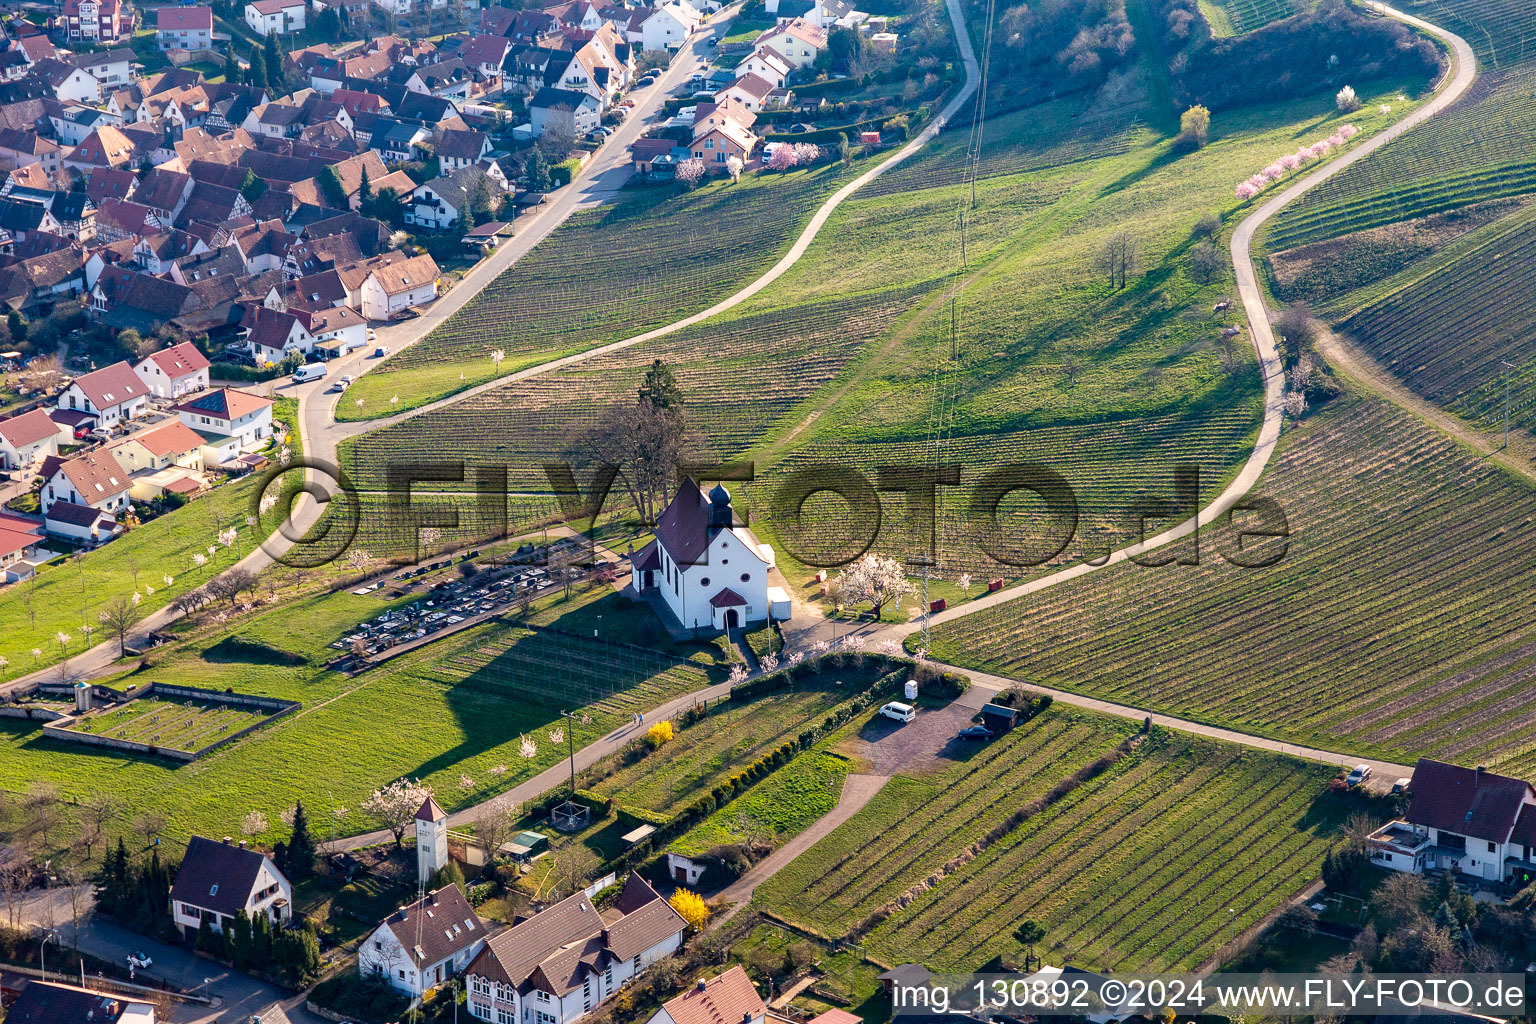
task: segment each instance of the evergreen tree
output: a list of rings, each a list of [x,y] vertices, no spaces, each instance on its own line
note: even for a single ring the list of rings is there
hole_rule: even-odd
[[[280,872],[291,877],[290,867],[288,861],[288,848],[286,844],[279,840],[274,846],[273,857],[273,862]]]
[[[241,72],[232,42],[226,49],[224,65],[224,73],[225,81],[230,84],[239,84],[241,80]]]
[[[291,838],[287,848],[288,873],[290,877],[302,879],[310,876],[314,873],[316,856],[315,841],[311,832],[307,815],[301,801],[296,804]],[[363,180],[366,184],[366,175]]]
[[[367,170],[365,166],[361,170],[361,176],[359,188],[359,196],[360,210],[366,215],[370,207],[372,198],[372,189]]]
[[[252,964],[259,966],[268,964],[273,960],[274,946],[274,930],[269,916],[265,913],[258,913],[253,920],[252,953]]]
[[[450,885],[456,886],[462,893],[465,889],[465,878],[457,863],[450,859],[447,863],[437,870],[429,881],[428,886],[429,891],[436,891]]]
[[[281,54],[275,32],[269,31],[266,38],[262,55],[268,83],[274,89],[280,90],[284,79],[284,73]]]
[[[21,314],[15,310],[11,310],[7,315],[7,325],[12,341],[18,342],[25,341],[27,334],[27,325]]]
[[[680,407],[682,403],[681,392],[674,374],[664,360],[657,357],[647,371],[643,383],[638,392],[640,401],[658,410],[664,410]]]
[[[261,51],[257,45],[253,44],[249,59],[249,64],[245,76],[245,84],[261,88],[266,88],[268,84],[266,70]]]
[[[211,920],[205,915],[200,921],[196,938],[196,949],[206,954],[221,958],[225,955],[224,942],[223,936],[213,931]]]
[[[252,922],[244,909],[240,909],[236,913],[232,924],[228,930],[230,934],[230,958],[237,969],[245,970],[254,965],[254,938]]]
[[[130,889],[129,874],[129,863],[124,843],[121,836],[115,850],[107,857],[103,870],[101,903],[108,912],[116,916],[122,916],[124,911]]]
[[[535,147],[530,153],[527,161],[525,174],[529,191],[537,192],[548,191],[551,183],[549,162],[539,148]]]

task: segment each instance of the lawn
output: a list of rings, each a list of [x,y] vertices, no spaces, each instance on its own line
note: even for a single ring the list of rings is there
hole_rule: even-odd
[[[779,916],[834,937],[861,937],[868,952],[889,964],[916,961],[938,970],[975,970],[995,957],[1020,958],[1023,949],[1012,934],[1019,921],[1033,918],[1045,927],[1044,958],[1109,969],[1153,971],[1195,967],[1244,928],[1258,922],[1311,880],[1351,803],[1326,794],[1333,769],[1158,729],[1133,743],[1120,723],[1053,709],[987,750],[984,761],[926,779],[895,779],[864,809],[759,889],[756,901]],[[1064,729],[1086,730],[1067,757],[1047,753]],[[1072,772],[1102,755],[1112,755],[1096,774]],[[976,785],[977,777],[997,777],[991,785]]]
[[[641,759],[590,785],[592,791],[618,799],[623,804],[659,814],[671,814],[749,763],[822,721],[835,706],[863,689],[880,674],[874,670],[849,668],[798,681],[793,692],[770,693],[744,706],[732,701],[711,707],[708,718],[680,730],[676,739]]]
[[[224,733],[235,732],[257,724],[267,717],[267,713],[229,706],[145,697],[130,702],[123,707],[83,719],[71,727],[72,731],[147,744],[191,753],[219,741]]]
[[[776,846],[802,832],[837,805],[846,776],[856,767],[851,759],[834,751],[818,748],[801,754],[787,765],[779,768],[764,781],[719,809],[668,846],[670,850],[686,855],[699,855],[721,845],[761,842]]]

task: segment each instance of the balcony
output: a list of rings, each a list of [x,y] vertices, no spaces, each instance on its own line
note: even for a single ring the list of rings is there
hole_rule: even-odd
[[[1394,820],[1379,828],[1368,837],[1372,845],[1387,852],[1398,854],[1411,858],[1425,850],[1431,844],[1427,832],[1422,832],[1404,820]]]

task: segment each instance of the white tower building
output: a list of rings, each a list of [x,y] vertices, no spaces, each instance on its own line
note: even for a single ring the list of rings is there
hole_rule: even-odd
[[[415,815],[418,876],[422,883],[426,883],[436,871],[448,863],[447,831],[448,827],[448,816],[430,794]]]

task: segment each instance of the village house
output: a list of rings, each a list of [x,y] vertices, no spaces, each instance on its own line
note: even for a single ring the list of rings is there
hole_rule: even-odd
[[[758,49],[767,49],[776,53],[793,68],[804,68],[810,66],[827,46],[827,35],[825,30],[802,20],[796,19],[768,30],[758,37],[754,45]]]
[[[132,13],[124,0],[65,0],[63,7],[63,17],[66,37],[72,43],[100,44],[116,42],[129,36],[132,30]]]
[[[0,162],[14,169],[37,163],[49,176],[57,173],[60,167],[61,148],[58,144],[31,131],[6,128],[0,131]]]
[[[101,94],[101,84],[87,72],[62,60],[49,58],[38,62],[31,68],[34,78],[46,83],[54,98],[62,103],[94,104],[99,101]]]
[[[367,343],[367,322],[358,312],[347,306],[341,305],[312,310],[293,308],[289,311],[315,339],[314,351],[328,358],[335,358],[362,347]]]
[[[112,446],[109,451],[120,467],[130,475],[147,471],[157,471],[175,467],[201,471],[204,467],[201,449],[205,446],[203,437],[179,420],[173,420],[133,435]]]
[[[57,408],[75,411],[81,411],[94,416],[99,427],[109,430],[142,415],[146,408],[148,391],[125,360],[83,375],[74,380],[58,398]]]
[[[650,1017],[647,1024],[765,1024],[769,1015],[768,1009],[742,966],[738,964],[714,978],[700,980],[693,986],[669,1000]]]
[[[88,510],[111,517],[115,526],[115,515],[129,506],[131,482],[128,475],[106,451],[95,451],[68,460],[57,457],[45,458],[40,469],[45,482],[39,494],[40,505],[50,531],[70,535],[69,529],[55,530],[53,521],[62,517],[65,525],[72,527],[88,527],[84,522],[76,523],[75,518],[91,519],[89,526],[94,526],[96,516],[75,516],[76,510]]]
[[[418,186],[413,193],[404,215],[405,224],[434,230],[449,230],[459,226],[470,227],[479,209],[476,204],[482,204],[488,209],[501,199],[501,187],[490,180],[484,171],[476,166],[466,166]]]
[[[725,117],[712,127],[706,127],[700,134],[696,134],[691,147],[694,156],[720,169],[734,156],[744,163],[748,162],[759,141],[755,134],[736,119]]]
[[[42,523],[0,513],[0,570],[4,570],[0,580],[7,583],[16,582],[29,578],[34,574],[39,546],[44,540]]]
[[[466,970],[469,1013],[477,1019],[501,1024],[569,1024],[583,1017],[652,964],[679,949],[687,924],[641,876],[631,873],[613,906],[600,914],[585,892],[580,892],[492,937]]]
[[[181,422],[204,436],[205,442],[211,437],[236,439],[242,449],[253,449],[272,435],[272,399],[231,388],[220,388],[184,401],[175,407]]]
[[[733,512],[730,492],[718,483],[707,496],[691,478],[684,480],[672,502],[658,519],[654,540],[634,556],[634,576],[637,592],[648,599],[672,626],[691,631],[736,629],[769,620],[771,598],[780,603],[781,587],[771,595],[767,577],[774,564],[772,547],[760,543]]]
[[[251,30],[263,38],[270,32],[280,36],[304,30],[306,22],[306,5],[303,0],[251,0],[244,6],[244,20]]]
[[[759,113],[770,105],[775,86],[769,80],[750,72],[739,77],[730,85],[716,93],[716,103],[723,105],[729,102],[739,103],[745,109],[754,113]]]
[[[641,48],[646,51],[675,51],[685,43],[699,27],[700,15],[696,9],[677,0],[672,1],[656,8],[641,24]]]
[[[93,77],[100,85],[103,92],[130,85],[138,80],[137,72],[136,55],[131,48],[124,46],[102,51],[92,51],[75,54],[67,58],[69,63]]]
[[[58,455],[58,426],[43,409],[34,409],[20,415],[0,421],[0,469],[11,471],[32,467],[45,458]]]
[[[574,138],[583,136],[600,126],[602,106],[596,98],[586,93],[545,87],[539,90],[530,103],[530,122],[535,138],[552,129],[563,132]]]
[[[488,933],[487,923],[479,919],[457,886],[447,885],[396,911],[374,929],[358,948],[358,972],[364,977],[380,977],[414,1001],[459,974],[484,947]]]
[[[243,839],[238,846],[227,840],[220,842],[194,835],[189,843],[170,894],[171,911],[174,922],[190,940],[195,937],[201,924],[206,919],[214,932],[222,932],[233,923],[236,914],[243,909],[249,917],[265,913],[274,925],[282,925],[291,917],[291,884],[268,856],[248,847]]]
[[[735,67],[734,74],[738,79],[749,74],[755,75],[768,82],[776,89],[785,88],[792,66],[779,54],[770,48],[762,47],[755,50]]]
[[[336,271],[347,291],[347,304],[368,320],[383,321],[409,308],[430,302],[437,297],[439,270],[430,255],[407,257],[396,250],[369,259],[338,267]]]
[[[212,48],[213,15],[211,8],[203,6],[185,7],[161,7],[156,10],[156,47],[162,52],[178,49],[188,51],[207,50]]]
[[[55,982],[31,980],[24,985],[10,1008],[7,1019],[18,1024],[139,1024],[156,1024],[157,1017],[154,1005],[149,1002],[136,1002],[127,997]]]
[[[435,148],[439,163],[440,173],[446,175],[475,164],[488,157],[492,151],[489,135],[476,131],[449,130],[443,132]]]
[[[151,394],[158,398],[175,399],[185,394],[204,389],[209,385],[210,361],[191,342],[183,342],[151,354],[137,364],[133,370]]]
[[[247,310],[240,323],[246,331],[245,339],[250,353],[258,365],[278,364],[291,354],[308,355],[314,348],[316,339],[292,313],[255,305]]]
[[[1371,863],[1383,868],[1417,874],[1442,869],[1490,883],[1512,881],[1521,887],[1536,880],[1536,789],[1523,780],[1492,773],[1482,766],[1473,769],[1420,757],[1409,785],[1411,800],[1403,817],[1380,827],[1370,837]]]

